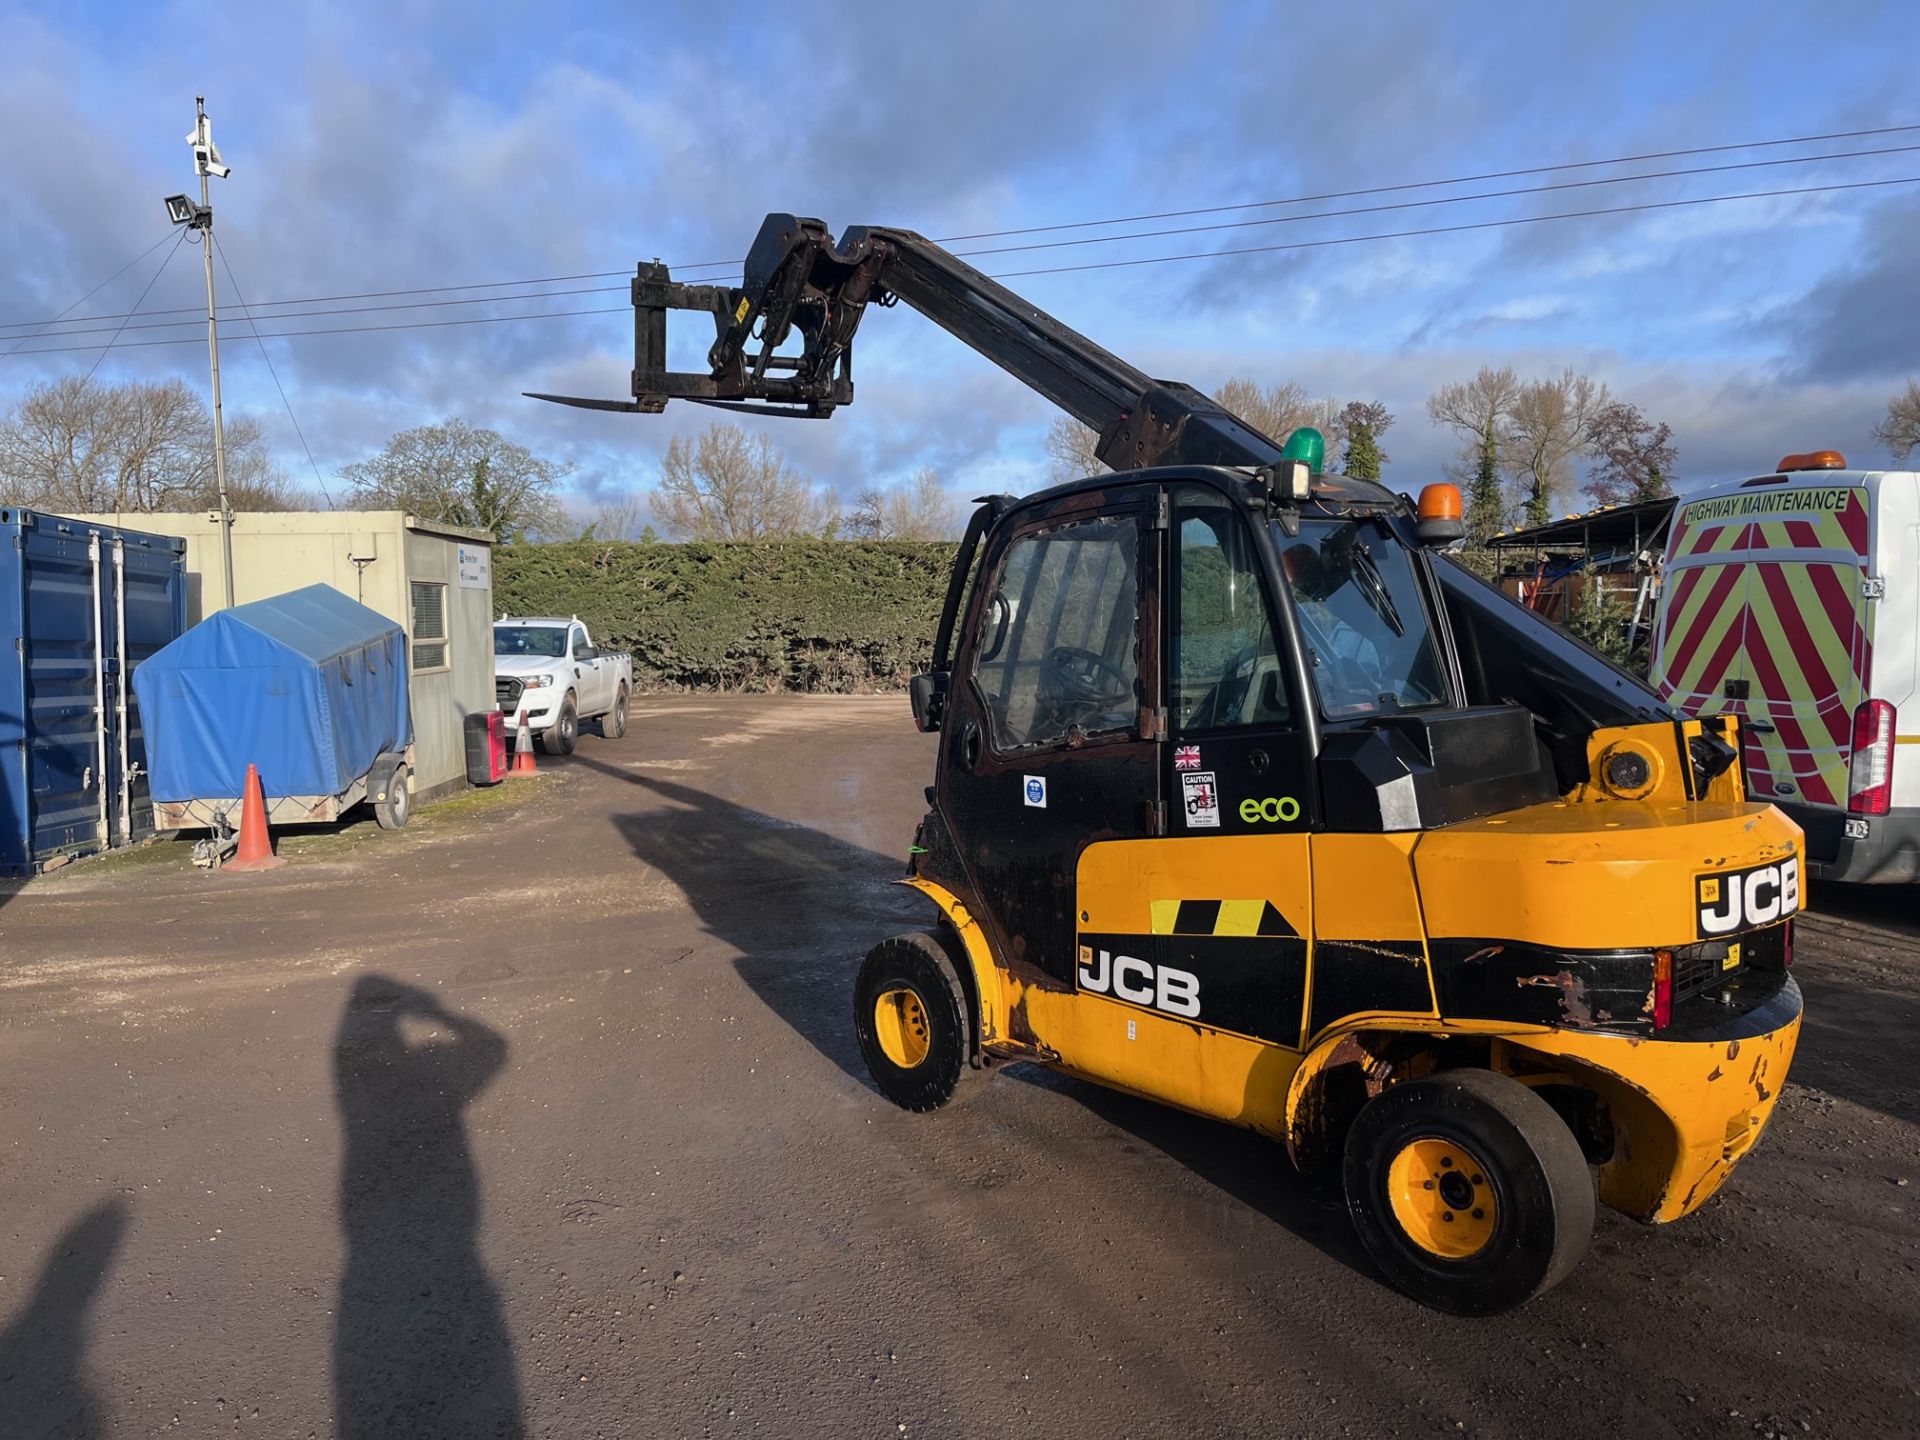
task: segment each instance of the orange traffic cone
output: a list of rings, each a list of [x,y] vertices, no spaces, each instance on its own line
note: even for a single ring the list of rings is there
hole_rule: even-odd
[[[513,776],[530,776],[538,773],[534,757],[532,732],[527,720],[526,713],[523,709],[517,716],[514,760],[509,773]]]
[[[238,872],[269,870],[283,866],[287,862],[273,853],[269,831],[263,789],[256,766],[250,763],[248,767],[239,835],[235,855],[222,866],[223,870]]]

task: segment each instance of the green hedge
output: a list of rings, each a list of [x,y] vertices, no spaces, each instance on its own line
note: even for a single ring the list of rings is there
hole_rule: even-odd
[[[836,692],[897,688],[928,664],[954,551],[951,543],[802,541],[761,544],[648,544],[585,542],[504,545],[494,552],[495,611],[513,615],[579,615],[602,647],[631,650],[636,687],[647,689],[790,690]]]

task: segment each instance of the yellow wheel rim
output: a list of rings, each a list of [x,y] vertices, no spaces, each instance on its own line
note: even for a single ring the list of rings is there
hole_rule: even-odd
[[[874,1025],[877,1040],[887,1059],[897,1067],[908,1070],[915,1068],[925,1060],[931,1048],[927,1015],[917,994],[910,989],[901,987],[882,991],[875,999]]]
[[[1491,1240],[1497,1220],[1496,1200],[1484,1167],[1470,1152],[1450,1141],[1432,1136],[1409,1141],[1393,1158],[1387,1175],[1387,1196],[1395,1222],[1414,1244],[1440,1258],[1459,1260],[1478,1254]]]

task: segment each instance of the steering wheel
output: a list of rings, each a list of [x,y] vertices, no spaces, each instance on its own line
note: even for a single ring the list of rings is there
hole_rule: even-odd
[[[1205,693],[1187,723],[1190,728],[1203,728],[1242,721],[1241,710],[1249,698],[1256,658],[1255,648],[1249,644],[1236,651],[1226,665],[1219,678]]]
[[[1043,690],[1057,700],[1088,706],[1097,706],[1123,698],[1132,691],[1132,679],[1116,665],[1095,652],[1075,647],[1058,647],[1048,652],[1041,662],[1040,677]]]

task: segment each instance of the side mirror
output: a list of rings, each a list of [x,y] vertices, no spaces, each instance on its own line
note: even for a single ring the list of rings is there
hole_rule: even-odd
[[[919,673],[910,681],[910,698],[916,726],[923,733],[939,731],[944,716],[950,677],[946,671]]]
[[[599,655],[597,648],[589,646],[579,648],[575,653],[574,659],[584,661],[597,659]]]

